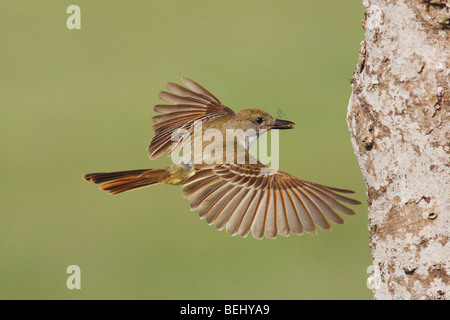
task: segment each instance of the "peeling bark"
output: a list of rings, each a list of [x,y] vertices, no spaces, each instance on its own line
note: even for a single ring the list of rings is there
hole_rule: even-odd
[[[353,90],[349,103],[347,119],[354,151],[358,159],[367,187],[368,215],[373,264],[373,291],[376,299],[450,299],[450,244],[449,240],[450,228],[450,104],[449,100],[450,54],[450,5],[448,0],[363,0],[366,11],[364,20],[365,40],[361,44],[359,60],[351,81]]]

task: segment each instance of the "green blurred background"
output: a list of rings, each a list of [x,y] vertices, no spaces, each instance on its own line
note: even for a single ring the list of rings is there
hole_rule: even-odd
[[[351,144],[346,122],[347,105],[351,92],[349,80],[357,63],[359,44],[363,37],[361,25],[364,9],[359,1],[94,1],[2,1],[0,5],[1,48],[0,53],[1,140],[0,299],[372,299],[372,292],[366,288],[367,268],[371,263],[368,242],[366,204],[356,207],[357,215],[346,219],[346,224],[334,227],[332,232],[320,230],[318,235],[279,237],[275,240],[232,237],[199,219],[182,197],[180,187],[158,186],[116,196],[112,196],[83,181],[83,173],[169,166],[169,158],[149,162],[146,150],[152,135],[153,105],[160,103],[157,95],[168,81],[179,82],[180,77],[189,77],[201,83],[235,111],[255,106],[276,115],[279,108],[297,125],[295,130],[280,132],[280,169],[307,180],[356,190],[356,198],[365,202],[365,187]],[[68,30],[66,9],[72,3],[81,7],[81,30]],[[68,290],[66,268],[74,264],[81,267],[81,290]]]

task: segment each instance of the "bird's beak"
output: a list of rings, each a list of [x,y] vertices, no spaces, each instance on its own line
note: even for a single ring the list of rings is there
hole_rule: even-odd
[[[268,129],[293,129],[295,124],[295,123],[290,121],[278,119],[274,119],[276,120],[271,124],[268,125]]]

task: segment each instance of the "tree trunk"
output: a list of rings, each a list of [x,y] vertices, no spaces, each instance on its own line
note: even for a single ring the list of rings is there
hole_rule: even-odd
[[[446,0],[363,0],[366,10],[364,22],[365,40],[361,44],[359,61],[351,81],[353,89],[348,108],[348,121],[353,147],[361,168],[367,188],[369,228],[373,262],[372,285],[376,299],[449,299],[450,251],[450,165],[449,161],[450,137],[449,67],[450,59],[450,3]]]

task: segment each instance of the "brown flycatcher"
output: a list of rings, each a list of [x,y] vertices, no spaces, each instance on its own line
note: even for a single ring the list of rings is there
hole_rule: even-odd
[[[186,87],[169,82],[166,87],[173,93],[161,92],[159,97],[172,105],[155,105],[154,110],[161,114],[153,117],[155,135],[149,146],[148,151],[150,159],[156,159],[166,155],[174,155],[184,150],[187,155],[181,157],[171,166],[164,168],[85,174],[84,179],[89,182],[104,183],[100,188],[115,194],[156,184],[165,184],[182,185],[183,196],[189,201],[192,210],[197,210],[202,218],[219,229],[225,228],[232,235],[247,236],[250,230],[255,238],[260,239],[264,236],[274,239],[278,234],[286,236],[291,232],[300,235],[304,232],[317,233],[315,225],[325,229],[331,229],[328,219],[338,225],[345,222],[335,211],[348,215],[355,215],[354,211],[343,204],[361,204],[356,200],[342,195],[339,193],[354,193],[350,190],[330,187],[299,179],[287,173],[268,167],[257,160],[248,153],[249,145],[266,131],[273,129],[290,129],[294,127],[293,122],[274,118],[264,111],[256,109],[247,109],[236,113],[224,105],[213,95],[202,86],[190,79],[181,78]],[[243,133],[240,138],[223,141],[230,131]]]

